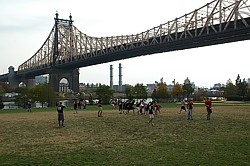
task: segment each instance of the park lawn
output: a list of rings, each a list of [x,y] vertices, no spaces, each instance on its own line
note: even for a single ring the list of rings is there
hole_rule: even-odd
[[[174,106],[168,107],[163,107],[161,113],[155,116],[155,127],[148,124],[148,116],[134,114],[131,112],[128,114],[119,114],[117,110],[110,110],[108,106],[104,106],[104,112],[103,117],[97,117],[97,106],[84,110],[79,110],[78,114],[74,114],[72,109],[68,108],[65,112],[65,123],[66,127],[62,128],[57,126],[57,114],[54,108],[49,108],[45,111],[38,111],[34,110],[31,114],[25,111],[0,114],[0,165],[250,165],[250,153],[249,149],[250,145],[250,108],[248,105],[230,106],[214,106],[212,116],[210,121],[206,121],[206,112],[204,106],[194,107],[193,114],[194,121],[187,121],[187,113],[183,112],[179,114],[179,106]]]

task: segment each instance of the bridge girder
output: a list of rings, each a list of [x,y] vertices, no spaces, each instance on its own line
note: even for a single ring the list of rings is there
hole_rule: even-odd
[[[168,43],[170,45],[179,41],[195,38],[199,39],[205,36],[213,36],[215,33],[219,35],[233,30],[237,31],[239,29],[248,29],[250,25],[249,21],[250,11],[246,0],[213,0],[213,1],[200,8],[166,23],[137,34],[120,36],[102,37],[92,37],[85,34],[78,30],[72,23],[72,18],[70,15],[70,20],[57,19],[59,20],[52,29],[48,37],[40,49],[28,60],[18,67],[18,73],[25,73],[34,70],[40,72],[44,72],[54,64],[59,67],[61,63],[75,64],[75,60],[79,60],[84,64],[84,61],[88,61],[94,58],[95,59],[100,56],[106,56],[111,55],[115,52],[132,52],[130,50],[142,47],[148,48],[149,46],[155,47],[155,45],[164,45],[168,48]],[[58,45],[55,45],[55,38],[58,39]],[[121,56],[121,58],[117,57],[116,60],[123,59]],[[78,65],[78,67],[84,67],[85,65]],[[168,51],[172,49],[164,49]],[[57,55],[53,58],[53,54]],[[58,48],[54,49],[57,46]]]

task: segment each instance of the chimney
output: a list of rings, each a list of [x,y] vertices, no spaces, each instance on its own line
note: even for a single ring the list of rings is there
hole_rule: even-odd
[[[114,66],[110,65],[110,88],[113,89],[113,67]]]
[[[122,70],[121,63],[119,63],[119,91],[122,92]]]

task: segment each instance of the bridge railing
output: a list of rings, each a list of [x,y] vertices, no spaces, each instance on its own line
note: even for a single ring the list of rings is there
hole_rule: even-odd
[[[18,71],[22,71],[30,69],[35,69],[40,67],[44,67],[51,63],[52,61],[52,54],[53,46],[54,40],[53,42],[54,34],[53,36],[54,27],[53,27],[48,37],[39,50],[29,59],[21,65],[18,67]]]
[[[78,55],[81,55],[85,58],[91,56],[97,56],[99,52],[99,54],[103,54],[115,51],[120,51],[128,49],[132,49],[136,47],[140,47],[148,45],[184,39],[188,37],[198,37],[205,34],[209,35],[211,33],[217,33],[225,31],[228,27],[230,22],[235,21],[241,19],[247,28],[249,26],[247,22],[244,22],[244,18],[249,17],[249,6],[247,6],[246,1],[240,0],[215,0],[198,9],[183,16],[148,30],[141,33],[129,35],[121,36],[114,36],[103,38],[96,38],[90,37],[86,35],[83,37],[85,41],[85,49],[83,52],[80,47],[78,50],[81,50]],[[237,24],[235,24],[233,28],[237,28]]]

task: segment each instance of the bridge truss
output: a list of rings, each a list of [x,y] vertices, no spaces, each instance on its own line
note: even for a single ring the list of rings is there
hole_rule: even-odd
[[[45,68],[49,68],[58,64],[65,63],[69,63],[76,60],[83,60],[116,52],[120,52],[148,46],[151,46],[162,43],[170,43],[174,41],[178,41],[187,39],[200,37],[208,35],[216,34],[227,31],[229,29],[238,29],[240,19],[241,26],[248,28],[250,25],[247,20],[250,16],[250,7],[247,3],[247,0],[213,0],[213,1],[200,8],[173,20],[153,28],[140,33],[129,35],[105,37],[91,37],[77,29],[72,23],[71,17],[70,15],[70,20],[55,19],[55,24],[46,40],[38,51],[28,60],[19,66],[18,71],[23,72],[34,69]]]

